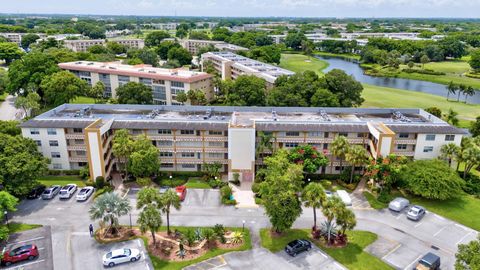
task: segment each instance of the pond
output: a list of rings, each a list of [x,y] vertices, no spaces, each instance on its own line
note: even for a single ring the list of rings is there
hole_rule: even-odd
[[[393,88],[427,93],[445,97],[447,96],[447,86],[442,84],[434,83],[426,81],[389,77],[378,77],[365,75],[357,60],[347,58],[320,56],[316,55],[315,57],[329,63],[329,65],[323,72],[327,72],[333,69],[339,69],[343,70],[348,74],[353,75],[355,79],[363,83],[377,86]],[[475,95],[467,98],[467,103],[480,104],[480,93],[478,90]],[[465,96],[461,93],[460,100],[464,100]],[[456,99],[456,96],[449,95],[452,99]]]

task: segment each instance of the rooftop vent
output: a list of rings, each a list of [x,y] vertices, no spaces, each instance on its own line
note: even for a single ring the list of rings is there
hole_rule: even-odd
[[[401,122],[405,122],[409,123],[412,122],[409,118],[405,116],[399,111],[393,111],[392,114],[393,119]]]
[[[278,116],[276,111],[274,110],[272,110],[272,117],[274,121],[277,121],[278,120]]]
[[[208,108],[210,109],[207,109],[206,113],[203,117],[204,120],[210,119],[212,115],[212,109]]]
[[[151,111],[147,116],[147,118],[152,119],[153,119],[159,115],[160,113],[161,112],[157,109],[155,109]]]

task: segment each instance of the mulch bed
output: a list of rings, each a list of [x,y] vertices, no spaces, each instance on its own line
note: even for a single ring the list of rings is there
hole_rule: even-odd
[[[101,242],[106,243],[124,241],[128,240],[136,236],[138,236],[138,233],[134,230],[129,229],[131,228],[125,227],[119,227],[116,234],[114,236],[110,233],[105,234],[105,229],[98,229],[95,233],[95,238]]]

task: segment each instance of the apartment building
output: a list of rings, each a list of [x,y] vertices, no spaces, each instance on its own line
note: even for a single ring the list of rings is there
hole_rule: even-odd
[[[204,40],[198,40],[186,39],[180,41],[181,46],[187,50],[193,55],[197,55],[200,49],[200,48],[209,46],[210,45],[217,49],[221,51],[226,51],[234,53],[236,52],[243,51],[248,51],[248,48],[243,47],[236,45],[227,43],[222,41]]]
[[[234,80],[241,75],[253,75],[265,80],[267,88],[272,88],[277,78],[283,75],[290,76],[295,74],[294,72],[271,65],[242,56],[229,52],[209,52],[201,55],[201,59],[202,67],[204,62],[208,61],[212,63],[214,68],[221,74],[223,80],[230,79]]]
[[[212,75],[202,72],[198,72],[181,69],[172,69],[156,68],[146,64],[136,65],[126,65],[119,62],[103,62],[79,61],[72,62],[60,63],[58,66],[62,69],[70,71],[78,77],[86,81],[89,85],[93,86],[100,81],[104,84],[105,88],[104,96],[107,97],[117,98],[116,89],[121,86],[129,82],[137,82],[142,83],[152,88],[154,103],[164,105],[184,105],[176,100],[177,93],[186,92],[190,90],[201,90],[209,101],[213,96]]]
[[[270,149],[256,154],[260,132],[271,135],[273,150],[284,148],[289,149],[302,145],[312,145],[325,154],[330,160],[329,165],[319,169],[318,173],[337,173],[341,171],[339,159],[330,152],[332,141],[338,136],[345,136],[351,144],[363,146],[373,158],[394,154],[406,156],[413,159],[431,159],[439,156],[441,146],[450,143],[459,145],[465,132],[420,109],[380,109],[346,108],[229,107],[130,105],[116,105],[96,104],[92,105],[72,104],[64,104],[21,124],[23,137],[34,139],[43,155],[51,159],[50,168],[59,170],[76,169],[89,164],[92,177],[102,176],[107,177],[116,169],[118,160],[112,155],[112,138],[118,129],[128,129],[133,136],[146,135],[159,150],[162,171],[199,171],[204,163],[222,163],[222,172],[231,174],[240,173],[242,181],[252,181],[257,166],[262,166],[264,157],[272,154]]]
[[[0,33],[0,37],[1,36],[5,38],[10,42],[16,43],[17,45],[21,46],[22,37],[28,33]],[[34,33],[37,35],[41,38],[45,38],[47,35],[43,33]]]
[[[86,39],[82,40],[64,40],[64,46],[67,48],[72,50],[76,52],[85,52],[91,47],[97,45],[106,46],[107,40],[101,39]],[[143,39],[113,39],[108,41],[116,42],[125,46],[133,48],[140,49],[144,48],[145,44]]]

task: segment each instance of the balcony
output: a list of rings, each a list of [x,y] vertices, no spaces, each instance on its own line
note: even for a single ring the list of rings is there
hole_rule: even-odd
[[[78,157],[69,157],[69,162],[88,162],[88,158],[86,156],[84,157],[80,157],[76,156]]]
[[[414,139],[396,139],[394,140],[395,144],[401,144],[416,145],[417,141]]]
[[[415,152],[413,151],[394,151],[393,154],[401,156],[414,156],[415,154]]]
[[[66,139],[85,139],[85,135],[82,133],[66,133],[65,136]]]
[[[68,147],[67,145],[67,150],[70,151],[75,151],[79,150],[82,151],[86,151],[87,148],[86,145],[69,145]]]
[[[174,139],[175,138],[171,135],[161,135],[157,134],[153,135],[151,134],[147,134],[148,138],[151,140],[162,140],[173,141]]]

